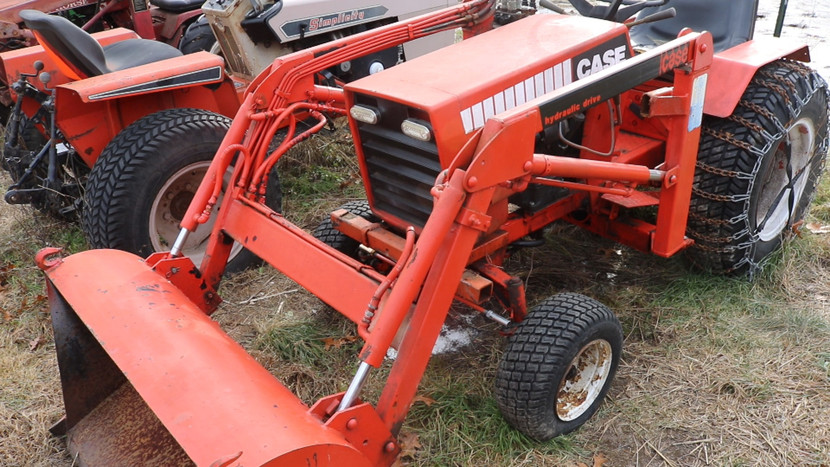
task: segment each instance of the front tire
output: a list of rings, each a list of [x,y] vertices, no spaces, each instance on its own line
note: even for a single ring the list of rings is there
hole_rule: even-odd
[[[702,269],[721,274],[754,274],[762,268],[764,262],[803,219],[812,200],[823,168],[828,147],[828,85],[819,75],[800,63],[780,60],[761,68],[745,91],[732,116],[723,119],[711,117],[704,121],[691,201],[687,233],[696,243],[687,253],[693,263]]]
[[[317,227],[313,233],[314,237],[322,241],[331,247],[358,260],[358,253],[359,243],[355,240],[349,237],[335,228],[330,218],[325,218]],[[337,209],[344,209],[356,215],[373,222],[377,222],[378,218],[371,210],[367,200],[357,200],[345,203]]]
[[[621,326],[615,315],[606,307],[593,299],[574,293],[565,293],[550,297],[532,309],[511,336],[498,370],[495,385],[497,402],[503,416],[511,425],[531,438],[542,441],[573,431],[589,420],[601,404],[613,380],[621,356],[623,335]]]
[[[92,169],[87,186],[82,222],[82,228],[91,247],[121,249],[145,257],[152,253],[169,250],[180,230],[179,225],[231,122],[229,118],[203,110],[193,109],[168,109],[141,118],[120,132],[106,147]],[[190,235],[183,251],[198,266],[202,260],[215,216],[209,222],[201,225]],[[236,243],[231,251],[226,272],[236,272],[259,262],[258,258]],[[279,212],[281,201],[281,195],[275,173],[271,173],[265,203]]]

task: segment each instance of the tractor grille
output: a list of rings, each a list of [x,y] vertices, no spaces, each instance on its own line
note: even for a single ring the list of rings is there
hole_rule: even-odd
[[[408,114],[407,109],[403,105],[382,101],[379,106],[376,101],[372,102],[381,110],[382,120],[376,125],[360,123],[358,127],[359,135],[369,179],[367,188],[373,197],[375,210],[384,211],[416,226],[423,226],[432,211],[433,203],[430,191],[441,168],[435,141],[423,142],[404,135],[399,127]]]

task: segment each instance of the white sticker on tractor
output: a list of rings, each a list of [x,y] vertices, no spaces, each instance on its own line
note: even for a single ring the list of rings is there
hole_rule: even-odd
[[[483,126],[486,120],[492,116],[515,107],[573,82],[571,60],[568,59],[556,65],[518,83],[466,109],[461,112],[462,123],[467,134]]]
[[[708,74],[704,74],[695,79],[693,87],[690,112],[688,126],[688,131],[690,132],[700,127],[701,125],[708,78]]]
[[[625,35],[619,35],[599,45],[567,59],[530,77],[524,79],[500,92],[461,111],[461,118],[464,129],[467,134],[482,127],[490,117],[524,104],[567,85],[622,62],[632,56]]]

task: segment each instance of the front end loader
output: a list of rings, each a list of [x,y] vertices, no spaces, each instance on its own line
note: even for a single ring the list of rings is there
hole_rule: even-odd
[[[335,64],[446,28],[473,26],[492,16],[492,2],[480,0],[279,58],[254,80],[181,223],[182,229],[170,252],[141,257],[115,250],[93,250],[62,258],[58,249],[41,250],[36,263],[46,274],[66,411],[54,432],[66,434],[70,452],[83,465],[194,464],[201,465],[391,465],[400,451],[398,436],[451,304],[457,301],[503,325],[509,340],[496,376],[494,395],[507,423],[534,439],[545,440],[581,427],[601,405],[617,370],[624,336],[619,321],[606,306],[580,294],[561,293],[528,309],[523,281],[501,268],[512,250],[540,240],[546,227],[560,219],[642,251],[668,257],[688,249],[697,264],[718,273],[752,274],[799,223],[812,197],[827,151],[828,85],[799,61],[808,57],[805,46],[747,41],[725,46],[712,40],[718,34],[684,29],[664,43],[634,50],[628,25],[613,21],[624,1],[612,0],[600,19],[555,14],[530,16],[339,88],[317,85],[313,76]],[[209,318],[221,301],[217,291],[234,242],[240,243],[352,321],[364,343],[347,389],[306,406]],[[266,204],[267,187],[279,182],[273,168],[287,150],[316,133],[336,116],[348,116],[368,200],[336,209],[312,234],[301,229]],[[378,400],[367,400],[361,389],[392,348],[398,351]],[[203,261],[198,265],[180,252],[194,230],[208,221],[213,226]],[[638,3],[659,8],[634,22],[648,27],[648,17],[668,15],[651,1]],[[675,0],[678,11],[705,1]],[[493,69],[492,56],[503,61]]]

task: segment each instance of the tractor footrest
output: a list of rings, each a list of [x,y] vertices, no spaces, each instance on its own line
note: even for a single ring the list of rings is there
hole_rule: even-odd
[[[628,208],[632,208],[658,205],[660,201],[658,192],[650,192],[634,191],[631,196],[624,196],[612,194],[604,194],[602,198],[615,204]]]

